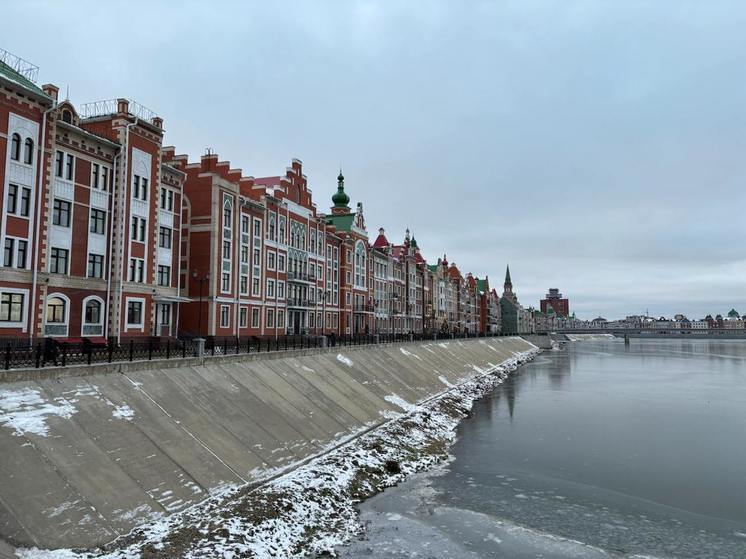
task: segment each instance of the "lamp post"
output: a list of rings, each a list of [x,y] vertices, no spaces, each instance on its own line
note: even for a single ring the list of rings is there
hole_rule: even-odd
[[[322,321],[321,332],[322,336],[325,336],[325,329],[326,309],[326,304],[329,296],[329,292],[324,289],[322,297]]]
[[[193,279],[199,283],[199,296],[198,319],[198,336],[202,337],[202,306],[203,290],[203,286],[205,282],[209,282],[210,274],[208,273],[203,276],[199,276],[196,270],[193,270],[192,275]]]

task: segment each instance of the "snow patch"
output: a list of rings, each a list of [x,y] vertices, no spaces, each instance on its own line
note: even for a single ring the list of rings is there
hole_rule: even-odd
[[[44,437],[48,436],[48,427],[46,423],[47,418],[51,416],[57,416],[64,419],[69,419],[77,410],[72,403],[63,397],[56,398],[52,401],[46,400],[37,389],[24,388],[19,390],[6,390],[0,391],[0,425],[13,429],[15,436],[23,436],[29,433]]]
[[[407,412],[414,412],[420,409],[418,406],[411,404],[399,396],[395,394],[384,396],[384,400],[397,406]]]
[[[353,363],[352,360],[341,354],[337,354],[337,360],[342,363],[348,366],[349,367],[353,367]]]
[[[438,377],[441,382],[442,383],[450,388],[452,388],[456,385],[454,385],[448,381],[448,380],[445,376],[441,375]]]
[[[415,357],[416,359],[421,360],[421,358],[417,355],[410,352],[403,347],[400,347],[400,349],[401,353],[407,356]]]
[[[112,416],[115,418],[123,420],[130,421],[134,418],[134,411],[127,404],[123,404],[119,406],[115,406]]]

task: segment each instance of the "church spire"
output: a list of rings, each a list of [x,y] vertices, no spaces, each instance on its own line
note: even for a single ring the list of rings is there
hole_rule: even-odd
[[[508,291],[512,290],[512,283],[510,274],[509,265],[507,265],[506,269],[506,273],[504,287],[506,291]]]

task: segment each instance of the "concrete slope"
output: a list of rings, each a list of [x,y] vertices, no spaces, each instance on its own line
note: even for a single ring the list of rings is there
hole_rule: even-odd
[[[27,381],[18,372],[0,385],[0,538],[16,546],[37,546],[43,548],[89,547],[107,542],[144,522],[185,508],[228,487],[257,481],[299,461],[321,453],[342,439],[385,421],[386,411],[401,411],[396,396],[410,403],[417,403],[533,347],[521,338],[489,338],[317,350],[279,356],[231,356],[185,361],[177,367],[154,362],[123,368],[116,374],[110,366],[76,372],[56,370],[29,373]]]

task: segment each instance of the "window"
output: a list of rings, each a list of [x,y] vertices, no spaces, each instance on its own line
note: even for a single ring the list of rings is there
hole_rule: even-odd
[[[107,190],[108,173],[108,169],[96,163],[92,163],[91,172],[91,187],[94,189],[98,189],[103,191]]]
[[[64,227],[70,227],[70,221],[71,203],[68,201],[55,199],[53,205],[53,225]]]
[[[106,212],[102,210],[96,209],[91,209],[89,231],[92,233],[103,235],[105,232]]]
[[[148,179],[144,177],[137,175],[133,175],[133,197],[139,200],[146,201],[148,192]]]
[[[158,276],[157,280],[159,286],[169,286],[171,282],[170,281],[170,273],[171,269],[170,266],[164,265],[158,265]]]
[[[259,296],[260,294],[260,279],[256,277],[252,278],[252,295],[255,296]]]
[[[73,180],[74,156],[66,153],[65,158],[65,163],[64,178],[69,181]]]
[[[224,240],[223,243],[223,256],[222,254],[223,259],[230,260],[231,258],[231,242],[229,241]]]
[[[50,255],[49,272],[52,273],[67,274],[68,256],[70,252],[66,249],[52,247],[50,250]]]
[[[63,167],[64,155],[62,151],[57,151],[55,158],[55,176],[59,178],[63,178]]]
[[[261,235],[261,223],[258,219],[254,219],[253,223],[254,231],[253,230],[254,237],[260,237]]]
[[[232,204],[230,198],[226,197],[224,202],[223,217],[223,226],[230,228],[232,225]]]
[[[252,308],[252,320],[251,324],[252,328],[259,328],[260,316],[260,309],[258,308]]]
[[[87,274],[89,278],[103,278],[103,263],[104,257],[101,255],[89,253],[88,258],[88,270]]]
[[[170,326],[171,310],[171,304],[161,304],[160,307],[160,324],[163,326]]]
[[[228,273],[222,273],[222,282],[221,289],[224,293],[230,291],[230,274]]]
[[[23,318],[24,298],[26,297],[21,293],[11,293],[3,292],[0,297],[0,322],[21,322]]]
[[[13,259],[15,243],[15,239],[6,237],[5,241],[4,254],[4,261],[3,265],[6,267],[12,267],[13,263]]]
[[[174,201],[174,192],[166,188],[161,188],[160,208],[169,211],[173,211]]]
[[[159,229],[159,247],[170,249],[172,246],[172,230],[167,227],[161,226]]]
[[[101,324],[102,312],[102,304],[100,300],[92,299],[86,302],[84,312],[84,323],[96,325]]]
[[[227,305],[221,305],[221,328],[225,328],[229,327],[230,323],[230,307]]]
[[[278,263],[277,267],[278,271],[283,272],[285,271],[285,256],[282,254],[278,254]]]
[[[20,151],[21,139],[19,134],[13,133],[11,141],[11,151],[10,156],[11,160],[20,161]]]
[[[245,215],[241,217],[241,225],[242,233],[244,233],[248,234],[249,232],[249,217]]]
[[[142,320],[143,316],[143,301],[133,301],[131,300],[127,302],[127,324],[131,326],[142,326],[143,322]]]
[[[99,189],[99,181],[100,165],[96,163],[92,163],[91,168],[91,187],[95,189]]]
[[[276,256],[274,252],[269,252],[268,250],[267,257],[268,255],[267,261],[267,265],[268,269],[273,270],[275,270],[275,256]]]
[[[33,163],[33,157],[34,143],[31,138],[27,138],[24,143],[24,163],[30,165]]]
[[[147,223],[145,219],[137,217],[131,217],[131,239],[135,241],[145,242]]]
[[[248,309],[245,307],[240,307],[239,312],[239,327],[242,328],[246,328],[248,324]]]
[[[60,297],[52,297],[47,301],[46,318],[46,323],[58,324],[66,322],[66,301]]]
[[[129,281],[133,282],[144,283],[144,260],[137,258],[130,258],[129,273]]]
[[[20,187],[17,185],[12,183],[8,185],[8,191],[6,201],[7,213],[27,217],[29,216],[31,189],[27,187]]]
[[[278,310],[277,315],[277,327],[280,328],[284,328],[285,324],[285,311],[281,310]]]
[[[274,328],[274,309],[267,309],[266,318],[266,327],[269,328]]]
[[[22,269],[26,268],[27,248],[27,241],[19,239],[16,258],[16,267]]]
[[[241,263],[248,264],[249,260],[249,250],[248,246],[242,246],[241,249]]]
[[[260,259],[260,249],[254,249],[253,254],[253,263],[255,266],[259,266],[261,264]]]
[[[285,283],[281,281],[277,281],[277,293],[278,299],[284,299],[285,295]]]
[[[268,279],[267,282],[267,287],[266,296],[269,298],[274,298],[274,290],[275,284],[274,280]]]
[[[286,219],[284,216],[280,216],[279,221],[279,239],[278,237],[279,242],[284,243],[286,238],[285,234],[286,228]]]
[[[269,240],[274,241],[275,239],[275,214],[270,212],[268,228],[268,232]]]
[[[246,276],[241,276],[240,281],[240,291],[242,295],[248,294],[248,277]]]

